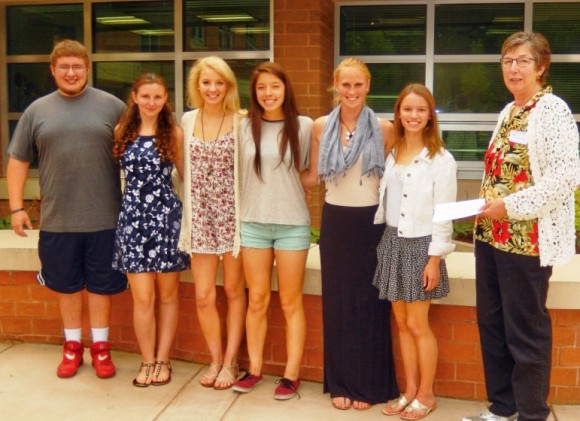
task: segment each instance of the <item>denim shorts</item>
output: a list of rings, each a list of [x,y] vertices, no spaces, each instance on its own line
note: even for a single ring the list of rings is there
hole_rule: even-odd
[[[42,268],[37,277],[39,283],[56,292],[68,294],[78,292],[86,288],[88,292],[103,295],[111,295],[124,291],[127,287],[127,277],[122,273],[112,269],[113,248],[115,236],[115,229],[95,232],[81,233],[57,233],[40,231],[38,250]]]
[[[259,248],[261,249],[272,248],[276,250],[304,250],[310,248],[310,226],[273,224],[249,222],[241,222],[241,243],[242,247]]]

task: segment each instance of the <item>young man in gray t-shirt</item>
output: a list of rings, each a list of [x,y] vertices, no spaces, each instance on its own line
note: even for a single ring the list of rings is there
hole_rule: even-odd
[[[110,317],[111,295],[125,290],[127,283],[124,275],[111,269],[115,231],[121,198],[119,171],[111,155],[114,128],[125,108],[125,104],[111,94],[86,86],[90,68],[88,53],[83,45],[75,41],[66,40],[57,44],[52,51],[50,68],[58,90],[33,102],[26,110],[19,121],[8,150],[9,158],[7,172],[8,189],[13,228],[16,234],[26,237],[25,228],[32,228],[31,222],[23,206],[23,194],[30,163],[38,157],[41,200],[40,238],[38,247],[42,268],[38,276],[39,282],[57,293],[64,326],[65,340],[63,359],[57,369],[57,375],[64,378],[74,376],[83,361],[82,331],[83,289],[88,291],[88,309],[93,344],[90,349],[93,365],[99,378],[107,378],[115,375],[115,367],[112,363],[108,338]]]

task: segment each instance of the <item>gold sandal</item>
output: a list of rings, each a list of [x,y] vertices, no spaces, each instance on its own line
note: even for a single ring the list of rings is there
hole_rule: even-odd
[[[231,388],[236,381],[239,375],[239,368],[238,364],[227,367],[223,367],[220,371],[214,383],[214,389],[219,390],[225,390]]]
[[[221,364],[210,364],[208,368],[207,368],[202,376],[199,381],[202,386],[207,387],[213,387],[219,374],[221,370],[222,366]]]
[[[151,382],[147,383],[147,381],[149,378],[151,374],[152,369],[155,365],[155,363],[144,363],[142,362],[140,366],[139,373],[140,374],[142,368],[146,367],[145,376],[145,382],[143,383],[138,382],[137,378],[136,377],[133,381],[133,385],[136,387],[140,387],[142,388],[147,387],[151,385]]]
[[[383,414],[390,416],[395,415],[399,415],[410,403],[403,394],[400,397],[388,403],[382,411]]]
[[[155,386],[160,386],[168,384],[171,380],[172,368],[170,362],[171,361],[156,361],[155,364],[155,377],[158,377],[161,371],[162,366],[165,365],[168,367],[169,374],[167,378],[167,379],[160,381],[152,381],[151,384]]]

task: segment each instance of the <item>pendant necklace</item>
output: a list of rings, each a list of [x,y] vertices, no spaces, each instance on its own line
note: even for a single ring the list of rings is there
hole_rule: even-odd
[[[344,126],[346,130],[345,139],[348,142],[352,139],[355,133],[356,127],[356,126],[352,129],[354,130],[350,130],[346,124],[343,120],[342,117],[339,117],[340,121]]]
[[[202,106],[201,113],[201,127],[203,140],[204,150],[204,156],[208,166],[207,174],[209,178],[213,172],[213,167],[208,156],[207,145],[208,142],[205,137],[204,126],[204,109]],[[225,110],[221,119],[221,121],[215,138],[211,143],[215,142],[219,137],[225,118]]]

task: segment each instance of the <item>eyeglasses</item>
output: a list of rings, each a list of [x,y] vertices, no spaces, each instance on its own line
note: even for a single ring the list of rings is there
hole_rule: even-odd
[[[82,65],[59,65],[55,68],[59,71],[63,73],[68,73],[72,68],[73,73],[79,73],[85,70],[86,70],[86,66]]]
[[[525,68],[529,66],[531,62],[536,60],[534,58],[526,57],[521,57],[519,58],[502,58],[500,59],[500,63],[505,67],[511,67],[513,64],[513,62],[516,62],[516,66],[519,68]]]

